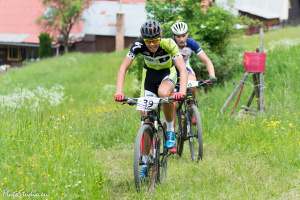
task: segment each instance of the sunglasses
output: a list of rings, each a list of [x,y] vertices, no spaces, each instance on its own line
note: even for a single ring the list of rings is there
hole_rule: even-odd
[[[157,38],[153,39],[143,39],[145,43],[150,44],[151,43],[158,44],[160,42],[161,38]]]

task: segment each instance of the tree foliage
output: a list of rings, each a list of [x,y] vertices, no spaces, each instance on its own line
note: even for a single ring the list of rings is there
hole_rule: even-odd
[[[42,25],[47,30],[49,30],[54,33],[58,33],[59,35],[58,41],[63,44],[66,52],[68,52],[68,46],[70,37],[70,33],[75,24],[79,22],[82,13],[85,8],[91,4],[91,0],[43,0],[42,2],[47,9],[43,16],[41,16],[40,21]]]
[[[206,14],[202,13],[200,9],[200,0],[177,0],[165,1],[165,2],[153,0],[147,1],[146,9],[148,13],[149,17],[154,18],[163,23],[164,35],[168,37],[172,36],[171,32],[170,27],[174,22],[178,21],[182,21],[186,22],[189,26],[189,31],[191,36],[199,41],[208,43],[210,48],[214,51],[221,51],[225,48],[228,43],[229,36],[234,32],[234,26],[235,19],[233,15],[226,11],[221,8],[214,6],[210,8]]]
[[[177,21],[183,21],[187,23],[189,27],[189,32],[190,36],[200,43],[205,52],[208,54],[214,64],[217,76],[222,81],[230,78],[233,74],[240,66],[239,61],[239,57],[241,49],[235,46],[229,45],[230,36],[235,32],[234,25],[237,19],[230,13],[218,7],[214,6],[208,9],[207,13],[202,13],[200,7],[200,0],[167,0],[163,1],[153,0],[148,0],[146,6],[147,13],[149,18],[153,18],[162,23],[164,37],[172,37],[171,29],[170,28],[173,23]],[[198,77],[205,78],[207,73],[206,68],[203,64],[201,64],[197,58],[193,57],[192,56],[191,63],[196,72]]]

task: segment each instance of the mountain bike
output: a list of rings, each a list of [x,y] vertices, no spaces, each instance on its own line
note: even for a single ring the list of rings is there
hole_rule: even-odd
[[[131,105],[136,105],[138,110],[144,113],[141,118],[141,125],[136,136],[134,150],[134,163],[133,167],[134,175],[135,186],[137,191],[154,191],[156,185],[162,182],[166,176],[167,172],[167,159],[170,154],[167,148],[164,147],[165,139],[165,129],[160,119],[160,108],[161,104],[174,102],[172,98],[143,97],[138,98],[125,98],[124,103]],[[147,171],[144,177],[141,177],[141,173],[142,167],[146,167]]]
[[[183,152],[184,146],[185,141],[188,141],[189,145],[191,160],[195,161],[197,158],[197,161],[202,160],[203,156],[203,132],[200,113],[198,108],[198,104],[195,97],[192,92],[192,89],[207,86],[213,83],[209,80],[204,80],[202,81],[188,81],[187,88],[187,94],[184,100],[179,102],[176,110],[176,114],[178,123],[177,138],[177,154],[181,157]],[[197,155],[195,155],[195,150],[197,151]]]

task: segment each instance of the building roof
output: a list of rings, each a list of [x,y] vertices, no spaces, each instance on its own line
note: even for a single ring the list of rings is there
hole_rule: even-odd
[[[40,0],[27,0],[23,1],[19,0],[0,0],[0,44],[13,44],[17,43],[32,44],[38,44],[39,40],[38,36],[43,30],[41,26],[37,22],[38,18],[44,13],[44,8]],[[81,32],[82,28],[79,22],[79,25],[75,26],[71,33],[74,35],[76,35]]]
[[[140,25],[146,20],[145,1],[143,0],[125,0],[111,1],[95,0],[90,7],[84,11],[83,18],[83,22],[78,24],[72,29],[71,36],[79,37],[85,34],[114,36],[116,32],[116,16],[117,12],[124,12],[125,36],[134,37],[139,36],[139,31]],[[44,13],[44,8],[40,0],[0,0],[0,44],[14,44],[19,43],[36,45],[40,42],[38,36],[43,30],[41,26],[37,23],[37,19]]]
[[[234,2],[230,4],[227,0],[216,0],[216,3],[221,6],[228,10],[229,10],[235,14],[238,12],[236,11],[241,11],[265,18],[266,19],[272,19],[277,18],[281,20],[285,20],[288,19],[288,15],[290,4],[289,0],[242,0],[234,1]]]
[[[288,19],[289,1],[287,0],[263,0],[265,1],[259,0],[238,0],[240,1],[236,1],[235,7],[239,10],[245,12],[259,16],[268,19],[278,18],[282,20],[284,20]]]
[[[136,3],[145,3],[145,0],[93,0],[96,1],[110,1],[113,2],[111,1],[122,3],[126,3],[124,4],[129,3],[131,4]]]
[[[124,14],[124,28],[125,26],[124,34],[125,36],[134,37],[138,37],[140,32],[139,30],[142,23],[146,20],[146,16],[145,5],[144,1],[138,0],[133,1],[127,0],[128,1],[123,0],[120,4],[119,1],[95,1],[90,8],[85,11],[83,15],[84,23],[84,27],[83,31],[85,34],[100,35],[107,35],[112,36],[116,34],[116,14],[119,12]]]
[[[42,31],[40,27],[36,24],[36,19],[40,16],[43,11],[43,7],[39,0],[28,0],[24,1],[14,0],[4,1],[0,0],[0,41],[2,42],[6,41],[7,42],[16,42],[37,43],[39,38],[35,37]]]

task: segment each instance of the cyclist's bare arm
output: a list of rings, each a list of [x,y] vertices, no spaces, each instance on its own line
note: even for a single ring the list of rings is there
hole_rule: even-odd
[[[179,72],[180,76],[180,90],[179,92],[185,95],[186,93],[187,79],[188,75],[187,77],[187,72],[184,60],[182,56],[180,56],[182,55],[178,56],[174,59],[175,65],[177,68]]]
[[[126,73],[130,65],[132,64],[133,60],[134,59],[127,57],[129,56],[126,56],[123,61],[121,65],[120,66],[117,79],[116,88],[116,94],[123,94],[123,87]]]
[[[206,66],[207,70],[210,77],[215,77],[215,72],[213,64],[209,57],[208,57],[204,51],[201,51],[198,55],[198,56],[201,62],[202,61]]]

